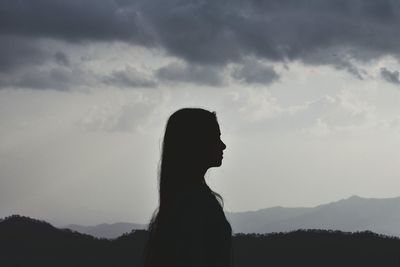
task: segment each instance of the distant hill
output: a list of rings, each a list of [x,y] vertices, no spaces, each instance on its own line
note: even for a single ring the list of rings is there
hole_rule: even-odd
[[[315,230],[300,230],[292,232],[262,235],[258,234],[238,234],[233,237],[233,267],[255,267],[268,266],[281,267],[285,266],[310,267],[359,267],[368,267],[377,266],[392,267],[400,265],[400,239],[375,234],[371,232],[346,233],[337,231]],[[53,267],[82,266],[122,267],[129,266],[142,267],[141,258],[147,238],[147,232],[142,230],[134,231],[113,240],[95,238],[91,236],[63,229],[58,229],[45,222],[21,216],[14,215],[0,221],[0,267]]]
[[[335,202],[322,205],[312,208],[291,208],[275,207],[249,212],[226,213],[235,233],[266,233],[287,231],[291,231],[299,229],[329,229],[345,231],[357,231],[368,230],[382,234],[400,236],[400,197],[394,198],[379,199],[371,198],[364,198],[355,196]]]
[[[94,226],[85,226],[74,224],[70,224],[64,227],[81,233],[82,233],[91,235],[95,237],[112,239],[121,236],[122,234],[131,232],[133,230],[142,230],[146,229],[147,225],[140,224],[126,223],[122,223],[105,224],[101,224]]]
[[[281,221],[290,220],[298,216],[306,214],[313,208],[294,208],[274,207],[255,211],[239,212],[234,213],[232,212],[226,212],[226,217],[230,222],[234,232],[237,233],[263,233],[264,231],[263,227],[268,224]]]

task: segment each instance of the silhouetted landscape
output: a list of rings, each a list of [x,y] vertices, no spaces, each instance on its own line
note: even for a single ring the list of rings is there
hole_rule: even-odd
[[[255,266],[387,266],[400,266],[400,238],[379,235],[369,231],[351,233],[347,232],[324,230],[298,230],[293,232],[266,234],[235,234],[233,240],[234,267]],[[67,229],[59,229],[43,221],[17,215],[13,215],[0,220],[0,266],[39,266],[43,267],[52,266],[141,266],[141,257],[147,237],[147,232],[143,230],[134,230],[115,239],[101,239]]]

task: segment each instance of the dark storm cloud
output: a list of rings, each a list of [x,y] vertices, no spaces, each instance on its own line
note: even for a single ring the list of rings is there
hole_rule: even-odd
[[[385,68],[381,68],[380,72],[383,79],[391,83],[398,85],[400,85],[400,75],[399,71],[391,71]]]
[[[54,54],[55,61],[60,65],[67,66],[71,65],[70,64],[68,57],[62,52],[59,51]]]
[[[351,1],[335,0],[287,1],[289,0],[243,1],[148,1],[141,9],[156,34],[157,42],[171,53],[190,62],[214,64],[223,64],[235,61],[239,61],[245,56],[251,55],[273,61],[299,60],[312,64],[330,64],[343,66],[341,58],[347,55],[361,60],[365,60],[386,54],[398,55],[400,38],[396,31],[400,27],[399,18],[400,3],[396,1],[355,0]],[[335,52],[339,60],[331,58],[317,58],[313,55],[323,54]]]
[[[399,56],[400,1],[391,0],[312,0],[306,1],[284,0],[247,0],[188,0],[184,1],[172,0],[88,0],[84,1],[72,0],[5,0],[0,2],[0,35],[29,39],[49,38],[72,42],[122,41],[138,45],[160,48],[172,55],[184,60],[188,65],[223,66],[229,63],[243,63],[246,58],[253,57],[273,62],[283,62],[298,61],[314,65],[330,65],[338,69],[344,69],[362,80],[363,72],[353,64],[352,59],[366,61],[386,55]],[[29,54],[30,43],[17,41],[16,47],[1,45],[0,56],[2,68],[44,60],[38,49]],[[164,73],[160,70],[162,76],[169,79],[180,74]],[[202,80],[198,75],[192,75],[196,82]],[[19,56],[25,53],[27,57]]]
[[[0,73],[5,73],[16,70],[21,66],[25,66],[42,64],[48,60],[51,56],[46,53],[40,46],[36,41],[29,38],[22,37],[0,36]]]
[[[1,34],[18,35],[36,37],[49,37],[53,38],[73,41],[90,40],[133,40],[138,43],[142,43],[149,39],[145,37],[146,26],[141,24],[140,14],[136,5],[136,1],[100,0],[37,0],[33,1],[27,0],[4,0],[0,2],[0,30]]]

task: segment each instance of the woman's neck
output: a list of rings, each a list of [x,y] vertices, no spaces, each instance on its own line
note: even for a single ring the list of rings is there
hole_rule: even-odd
[[[205,183],[205,178],[204,180],[205,174],[207,171],[207,169],[203,170],[205,169],[198,169],[200,170],[196,170],[192,172],[190,176],[191,176],[190,178],[197,183],[197,182],[201,183]]]

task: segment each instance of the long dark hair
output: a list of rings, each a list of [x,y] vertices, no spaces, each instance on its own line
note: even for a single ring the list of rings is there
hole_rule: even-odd
[[[149,236],[149,240],[145,252],[145,267],[151,267],[159,265],[155,261],[165,249],[160,247],[162,236],[168,231],[170,222],[171,215],[177,213],[177,201],[188,188],[200,184],[206,185],[202,173],[206,167],[203,166],[205,154],[204,148],[208,145],[218,125],[216,113],[200,108],[184,108],[175,112],[170,116],[166,125],[162,148],[161,157],[159,168],[159,207],[154,213],[148,228]],[[210,192],[217,198],[221,205],[223,204],[221,196],[207,187]]]

